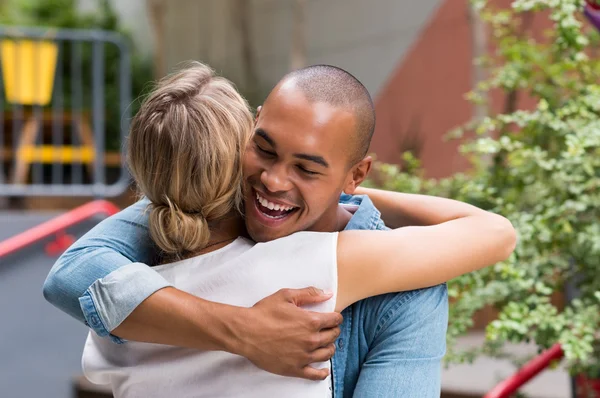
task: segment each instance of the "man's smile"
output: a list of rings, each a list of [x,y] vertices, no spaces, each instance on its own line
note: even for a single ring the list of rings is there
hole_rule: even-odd
[[[299,209],[299,207],[268,197],[267,195],[252,188],[251,192],[254,197],[254,216],[263,224],[273,227],[277,226],[286,220]]]

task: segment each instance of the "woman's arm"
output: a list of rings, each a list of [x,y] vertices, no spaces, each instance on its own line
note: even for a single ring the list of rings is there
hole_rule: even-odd
[[[378,205],[383,205],[382,212],[387,212],[396,204],[403,214],[391,220],[393,225],[404,225],[408,222],[421,226],[404,227],[389,231],[344,231],[339,233],[337,254],[338,266],[338,292],[337,309],[340,310],[361,299],[381,294],[433,286],[458,276],[505,260],[513,252],[516,242],[516,233],[510,222],[506,218],[458,201],[430,196],[406,194],[380,191],[381,195],[376,200]]]
[[[423,195],[409,194],[369,188],[357,187],[355,194],[360,195],[367,195],[371,200],[375,206],[381,213],[381,217],[385,224],[390,228],[399,228],[409,226],[425,226],[438,224],[442,222],[448,221],[448,217],[467,214],[468,208],[462,209],[455,206],[449,206],[432,211],[428,211],[427,207],[437,204],[440,198]]]

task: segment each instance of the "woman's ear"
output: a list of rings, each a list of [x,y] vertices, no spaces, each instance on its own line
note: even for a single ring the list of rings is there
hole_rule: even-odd
[[[262,108],[262,106],[258,106],[256,110],[256,116],[255,114],[254,124],[256,125],[258,121],[259,116]]]

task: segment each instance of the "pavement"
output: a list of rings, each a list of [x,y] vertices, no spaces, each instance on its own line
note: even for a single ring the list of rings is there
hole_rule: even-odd
[[[49,239],[8,257],[0,260],[0,398],[68,398],[73,396],[72,379],[81,373],[81,354],[87,333],[87,328],[46,302],[42,294],[42,285],[56,258],[45,256],[44,247]],[[54,217],[59,213],[5,212],[0,212],[0,241]],[[68,232],[78,237],[94,224],[88,223]]]
[[[498,359],[487,357],[480,357],[472,364],[452,365],[442,371],[442,391],[451,392],[458,395],[481,397],[501,381],[513,374],[518,369],[508,360]],[[570,381],[568,372],[560,366],[553,370],[545,370],[519,390],[529,398],[571,398]],[[484,332],[473,332],[458,339],[458,346],[463,348],[481,346],[485,338]],[[537,351],[536,346],[532,344],[509,344],[505,346],[506,352],[520,356],[536,355]]]

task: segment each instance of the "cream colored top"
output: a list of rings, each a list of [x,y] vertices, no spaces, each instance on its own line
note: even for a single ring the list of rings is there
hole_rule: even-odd
[[[260,369],[243,357],[221,351],[202,351],[155,344],[132,342],[119,345],[89,332],[83,353],[82,364],[86,378],[95,384],[111,384],[115,398],[136,397],[277,397],[331,397],[331,379],[318,382],[274,375]],[[265,243],[256,244],[242,237],[219,250],[181,261],[153,268],[177,288],[207,300],[231,305],[249,307],[282,288],[301,288],[312,286],[333,292],[334,296],[329,301],[308,307],[311,311],[334,312],[337,292],[337,266],[336,261],[337,233],[299,232],[288,237]],[[330,366],[329,362],[313,365],[319,368]]]

